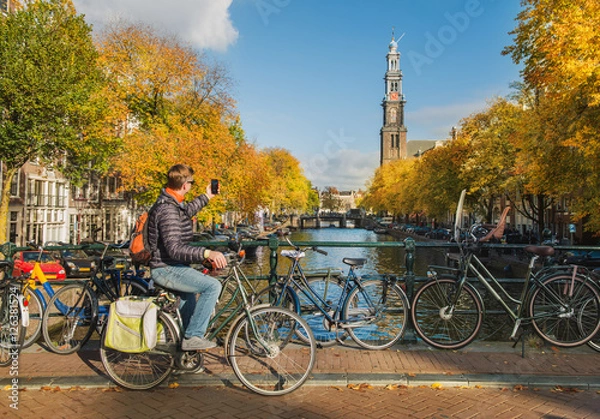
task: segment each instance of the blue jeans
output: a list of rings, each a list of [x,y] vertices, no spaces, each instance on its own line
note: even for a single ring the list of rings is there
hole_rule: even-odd
[[[215,278],[205,275],[194,269],[188,266],[182,265],[169,266],[152,269],[152,277],[156,284],[168,289],[174,291],[180,296],[181,300],[180,310],[185,331],[184,338],[190,338],[194,336],[204,337],[208,324],[222,287],[221,282]],[[197,299],[197,294],[200,294]]]

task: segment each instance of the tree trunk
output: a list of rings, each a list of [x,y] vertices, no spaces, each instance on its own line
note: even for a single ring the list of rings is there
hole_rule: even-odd
[[[12,180],[14,176],[17,172],[19,168],[7,168],[3,178],[2,185],[2,192],[0,202],[0,245],[8,241],[8,237],[7,233],[8,229],[8,218],[10,199],[10,192]]]

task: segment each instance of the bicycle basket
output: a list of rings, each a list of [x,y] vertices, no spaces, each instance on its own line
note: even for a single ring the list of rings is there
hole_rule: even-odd
[[[104,343],[105,347],[128,353],[140,353],[153,349],[156,345],[157,337],[160,333],[160,324],[157,325],[157,316],[158,310],[151,298],[129,297],[123,297],[110,304],[109,314],[107,322]]]

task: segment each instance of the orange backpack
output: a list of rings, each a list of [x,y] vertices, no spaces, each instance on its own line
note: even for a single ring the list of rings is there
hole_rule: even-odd
[[[137,219],[131,237],[129,247],[130,257],[135,266],[143,265],[147,266],[151,259],[152,255],[152,251],[148,239],[148,218],[151,213],[158,205],[168,201],[160,200],[155,203],[148,211],[144,211]]]
[[[145,211],[137,218],[130,242],[129,247],[130,256],[132,261],[135,265],[147,265],[151,258],[152,253],[148,241],[148,221],[149,211]]]

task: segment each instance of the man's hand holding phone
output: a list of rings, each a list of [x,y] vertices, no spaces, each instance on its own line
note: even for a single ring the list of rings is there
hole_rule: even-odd
[[[215,195],[219,194],[220,190],[220,188],[219,181],[216,179],[212,179],[210,184],[207,187],[206,191],[206,195],[210,198],[214,197]]]

